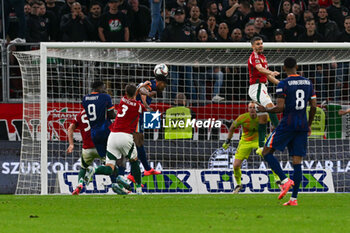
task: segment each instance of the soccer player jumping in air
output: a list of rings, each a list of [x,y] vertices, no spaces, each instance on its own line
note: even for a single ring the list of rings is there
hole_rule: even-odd
[[[139,93],[135,99],[141,101],[148,111],[154,111],[150,106],[151,102],[152,102],[152,98],[156,96],[158,91],[161,92],[166,88],[167,84],[166,80],[166,76],[160,75],[155,74],[155,79],[151,80],[149,85],[140,88]],[[147,159],[146,152],[144,146],[143,123],[143,115],[141,113],[139,123],[134,134],[134,138],[137,149],[138,157],[142,164],[145,170],[144,172],[144,176],[157,175],[161,173],[160,171],[157,171],[150,167]],[[130,173],[127,178],[133,182],[135,182],[134,178]]]
[[[277,85],[280,82],[274,77],[279,75],[280,73],[276,71],[269,71],[267,61],[263,53],[264,48],[263,41],[261,37],[254,37],[251,41],[253,51],[248,60],[249,80],[250,85],[249,88],[249,95],[252,100],[259,103],[265,107],[270,108],[274,106],[270,97],[268,94],[266,85],[268,81],[269,81]],[[258,113],[259,127],[258,126],[259,142],[259,147],[256,152],[261,155],[266,135],[267,121],[267,115],[264,113]],[[270,119],[274,127],[277,127],[278,123],[278,119],[276,113],[269,113]]]
[[[265,107],[259,104],[258,110],[262,112],[275,113],[283,112],[283,118],[278,126],[268,138],[263,151],[264,158],[268,163],[271,169],[275,171],[282,181],[282,189],[278,198],[282,199],[293,185],[293,190],[291,199],[283,205],[298,205],[297,198],[299,188],[302,178],[302,169],[301,167],[302,159],[306,154],[308,133],[311,134],[311,127],[316,111],[316,96],[311,81],[297,74],[297,63],[295,58],[289,57],[284,60],[284,70],[289,77],[279,82],[276,89],[277,99],[277,105],[273,107]],[[292,156],[294,172],[293,173],[293,180],[286,177],[279,163],[273,154],[276,149],[282,151],[288,146],[289,155]],[[309,118],[308,121],[306,111],[308,101],[310,105]]]

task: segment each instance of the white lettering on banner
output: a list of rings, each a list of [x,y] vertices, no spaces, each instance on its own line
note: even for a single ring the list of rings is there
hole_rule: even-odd
[[[161,174],[156,177],[148,177],[141,180],[144,185],[143,192],[164,194],[165,193],[192,194],[225,193],[232,193],[235,185],[234,175],[232,170],[163,170]],[[271,170],[246,170],[242,169],[242,193],[278,193],[280,190],[273,180],[269,179],[273,177]],[[312,170],[303,170],[303,181],[300,187],[300,192],[305,193],[334,193],[334,187],[332,174],[330,170]],[[110,178],[108,176],[96,175],[91,183],[81,191],[81,194],[112,194]],[[64,171],[66,172],[58,172],[58,177],[60,189],[62,193],[70,194],[76,187],[78,180],[78,172]],[[288,176],[292,176],[293,170],[286,171]]]

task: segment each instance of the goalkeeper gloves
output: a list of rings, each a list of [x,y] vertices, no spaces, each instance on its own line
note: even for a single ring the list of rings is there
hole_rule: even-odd
[[[231,139],[226,139],[225,143],[221,146],[226,150],[227,148],[228,150],[229,144],[230,146]]]

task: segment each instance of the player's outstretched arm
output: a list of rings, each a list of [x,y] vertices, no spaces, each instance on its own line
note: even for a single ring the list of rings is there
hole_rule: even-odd
[[[259,72],[266,75],[269,81],[277,85],[280,82],[274,77],[280,75],[280,73],[276,71],[272,71],[265,68],[260,64],[257,64],[255,67]]]
[[[74,148],[74,144],[73,133],[76,128],[76,126],[73,122],[72,125],[71,123],[68,129],[68,135],[69,147],[67,149],[67,153],[72,153],[72,152]]]
[[[339,110],[338,113],[340,115],[344,115],[350,113],[350,108],[346,110]]]

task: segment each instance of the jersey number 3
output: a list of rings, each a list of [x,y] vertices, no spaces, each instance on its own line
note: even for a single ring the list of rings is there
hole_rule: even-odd
[[[300,89],[299,88],[296,92],[296,105],[295,109],[297,110],[301,110],[304,109],[305,105],[305,100],[304,102],[305,94],[304,90]]]
[[[124,117],[125,116],[127,109],[128,111],[128,106],[126,105],[122,105],[122,113],[117,114],[117,117]]]

